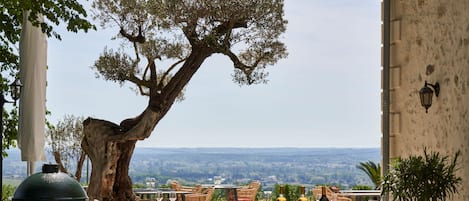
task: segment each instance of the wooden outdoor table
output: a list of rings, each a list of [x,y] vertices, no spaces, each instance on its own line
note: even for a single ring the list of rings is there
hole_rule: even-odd
[[[166,189],[136,189],[135,188],[134,193],[142,199],[143,199],[157,200],[157,194],[160,193],[162,194],[163,201],[169,201],[169,197],[171,193],[175,193],[177,195],[182,195],[182,197],[183,201],[185,201],[185,194],[189,194],[192,192],[182,191],[177,191]]]

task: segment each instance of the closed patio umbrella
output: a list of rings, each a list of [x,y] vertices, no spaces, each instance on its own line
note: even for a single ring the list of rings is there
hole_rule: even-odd
[[[34,27],[27,19],[29,12],[25,12],[23,16],[23,27],[20,39],[20,77],[23,87],[20,98],[19,111],[18,144],[21,150],[21,155],[22,161],[28,161],[28,175],[32,175],[34,168],[34,162],[45,159],[44,145],[45,141],[44,137],[45,129],[45,111],[46,89],[47,48],[47,43],[45,34],[38,27]],[[39,16],[39,20],[43,22],[43,16]]]

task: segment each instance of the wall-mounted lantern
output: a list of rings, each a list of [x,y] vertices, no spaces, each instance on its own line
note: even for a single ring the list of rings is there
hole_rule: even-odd
[[[429,84],[426,80],[424,85],[420,90],[419,92],[421,104],[425,109],[427,114],[428,112],[428,108],[430,108],[432,104],[433,91],[434,92],[435,92],[436,97],[438,97],[440,89],[440,86],[438,82],[437,82],[434,84]],[[433,90],[430,88],[431,86],[433,89]]]
[[[20,80],[19,79],[15,79],[15,81],[9,85],[11,94],[11,96],[15,102],[20,98],[20,92],[23,85],[22,84]]]

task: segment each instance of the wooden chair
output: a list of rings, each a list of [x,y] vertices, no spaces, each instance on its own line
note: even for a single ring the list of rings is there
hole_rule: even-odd
[[[329,200],[333,200],[334,196],[334,193],[337,197],[337,200],[340,201],[352,201],[352,199],[344,196],[339,193],[335,193],[328,187],[326,187],[326,196]],[[315,197],[319,195],[320,196],[322,196],[322,186],[316,186],[313,190],[312,188],[313,194]]]
[[[180,183],[176,181],[172,181],[170,185],[171,185],[171,189],[175,190],[176,191],[182,191],[194,193],[201,193],[202,191],[202,187],[201,185],[191,186],[183,186],[179,184]]]
[[[201,193],[194,193],[186,194],[185,197],[185,201],[211,201],[213,194],[215,189],[212,187],[210,187],[206,189]]]
[[[190,194],[194,193],[194,194],[198,194],[202,193],[202,189],[203,190],[201,185],[197,185],[192,187],[190,186],[183,186],[179,184],[180,183],[176,181],[172,181],[170,185],[172,190],[179,191],[190,192]],[[181,194],[178,194],[177,197],[177,201],[183,201],[183,199]],[[189,195],[189,194],[186,194],[186,196]]]
[[[352,199],[347,197],[340,196],[339,198],[338,196],[338,201],[352,201]]]
[[[237,195],[238,201],[255,201],[257,194],[258,191],[260,187],[260,182],[258,181],[252,181],[248,186],[239,188],[237,190]]]

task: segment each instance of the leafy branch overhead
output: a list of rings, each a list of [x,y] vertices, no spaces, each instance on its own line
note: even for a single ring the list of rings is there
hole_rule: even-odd
[[[93,3],[96,18],[100,19],[102,27],[118,26],[119,30],[117,37],[123,39],[122,49],[114,50],[106,48],[93,66],[102,78],[122,84],[126,81],[135,84],[142,95],[153,96],[169,93],[184,84],[188,79],[180,79],[185,68],[191,68],[191,64],[187,63],[189,57],[200,56],[204,59],[213,54],[224,54],[232,61],[234,69],[233,80],[240,85],[262,83],[267,81],[266,67],[274,64],[279,60],[287,56],[286,46],[279,40],[281,35],[285,31],[287,22],[283,17],[283,1],[279,0],[262,1],[238,0],[234,1],[214,0],[177,0],[173,1],[159,0],[154,1],[132,0],[100,0]],[[127,48],[131,49],[134,53],[130,54]],[[146,58],[145,65],[140,61]],[[167,66],[162,66],[163,60]],[[173,62],[168,66],[167,61]]]
[[[86,31],[96,28],[86,19],[87,14],[82,5],[76,0],[63,0],[59,1],[55,0],[31,1],[10,0],[6,1],[2,1],[1,6],[2,5],[0,17],[2,23],[0,26],[1,33],[0,38],[1,55],[5,57],[0,58],[0,61],[2,67],[7,64],[12,64],[17,63],[18,56],[14,48],[19,41],[23,19],[23,11],[29,11],[28,19],[34,26],[41,27],[42,31],[49,37],[53,36],[58,39],[61,39],[61,35],[54,30],[54,26],[58,25],[62,22],[66,22],[67,26],[66,27],[67,31],[76,32],[80,30]],[[42,15],[48,19],[44,22],[39,21],[38,15]]]
[[[61,35],[56,31],[56,26],[65,22],[67,31],[76,32],[80,30],[85,32],[95,29],[95,26],[86,19],[87,13],[81,4],[76,0],[47,0],[35,1],[13,0],[4,0],[0,2],[0,35],[0,65],[1,71],[0,78],[2,91],[7,91],[9,84],[16,79],[19,69],[19,44],[23,21],[23,12],[29,11],[28,19],[35,27],[41,27],[42,32],[49,37],[53,37],[61,40]],[[3,118],[6,123],[2,125],[4,130],[4,137],[2,143],[2,150],[16,145],[14,140],[17,138],[17,124],[18,120],[17,107],[16,105],[10,109],[5,109],[3,113]],[[39,18],[41,15],[45,17],[46,21],[40,21]],[[3,151],[3,156],[7,153]]]

